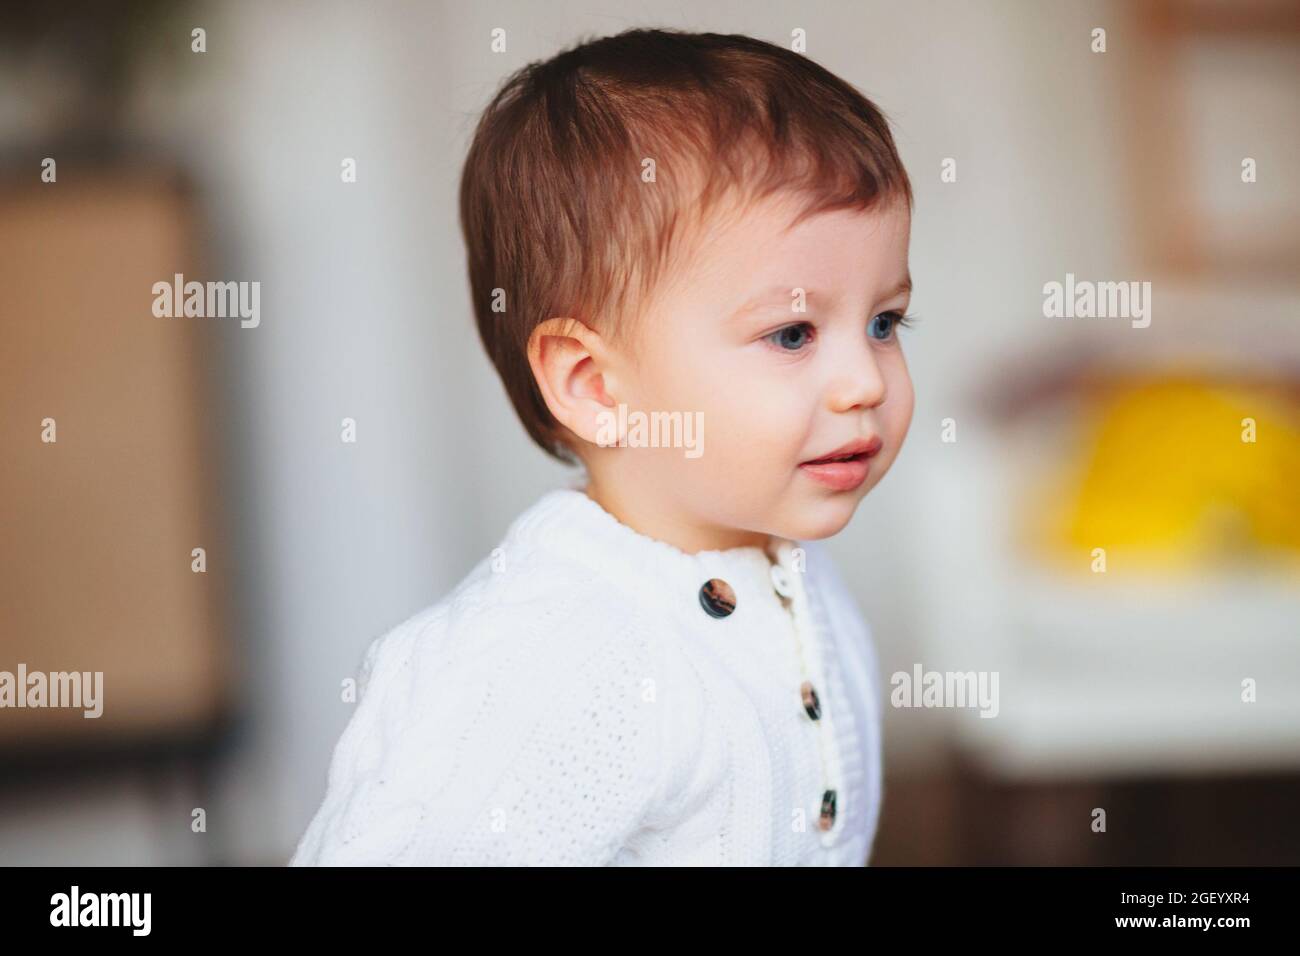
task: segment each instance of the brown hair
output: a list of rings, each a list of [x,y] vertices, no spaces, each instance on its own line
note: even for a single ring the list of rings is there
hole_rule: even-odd
[[[883,115],[848,83],[798,53],[742,35],[636,29],[576,46],[546,61],[529,64],[510,76],[484,111],[469,149],[460,184],[460,216],[467,249],[471,294],[480,336],[528,433],[551,456],[572,464],[576,458],[542,397],[528,362],[527,345],[534,327],[552,317],[572,317],[619,340],[628,322],[612,320],[641,304],[686,232],[722,195],[735,187],[749,201],[786,189],[809,199],[800,217],[839,208],[868,209],[887,196],[912,201],[911,187]],[[642,175],[653,159],[653,182]]]

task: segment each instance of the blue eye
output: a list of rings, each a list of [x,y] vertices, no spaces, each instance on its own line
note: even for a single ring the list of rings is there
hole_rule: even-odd
[[[780,349],[793,352],[800,350],[810,338],[812,327],[806,322],[782,328],[764,337]]]
[[[879,341],[889,341],[894,335],[895,327],[904,320],[899,312],[886,312],[878,315],[873,318],[868,330],[870,336]]]

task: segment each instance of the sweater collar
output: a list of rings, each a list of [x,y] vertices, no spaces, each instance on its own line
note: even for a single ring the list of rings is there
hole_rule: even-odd
[[[642,534],[621,522],[575,485],[551,490],[514,521],[505,538],[506,555],[514,544],[537,548],[574,560],[614,583],[657,602],[681,599],[698,604],[700,588],[710,579],[721,579],[733,588],[738,606],[755,600],[780,606],[780,600],[774,589],[774,565],[780,566],[789,580],[793,575],[792,561],[797,542],[777,536],[771,538],[775,561],[758,545],[687,553],[668,543]]]

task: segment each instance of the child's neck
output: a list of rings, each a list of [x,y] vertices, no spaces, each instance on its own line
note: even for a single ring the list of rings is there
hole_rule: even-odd
[[[688,554],[709,550],[724,550],[743,547],[759,547],[771,558],[774,544],[770,535],[757,532],[699,525],[675,511],[640,496],[621,496],[613,489],[590,478],[582,491],[624,525],[641,534],[668,544]]]

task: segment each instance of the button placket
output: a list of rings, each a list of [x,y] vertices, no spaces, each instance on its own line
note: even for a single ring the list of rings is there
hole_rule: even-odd
[[[766,560],[767,581],[778,600],[771,605],[774,612],[778,603],[788,616],[795,641],[793,658],[800,668],[800,680],[794,689],[802,719],[808,721],[815,735],[823,785],[812,796],[816,809],[816,824],[822,847],[832,847],[843,831],[843,797],[840,766],[830,711],[817,688],[824,688],[826,677],[823,665],[824,646],[820,641],[801,570],[792,568],[791,542],[785,541]],[[746,556],[744,563],[724,568],[711,561],[703,576],[725,572],[732,582],[720,576],[711,576],[699,587],[698,598],[704,613],[718,620],[729,618],[738,608],[739,600],[750,604],[748,614],[769,612],[749,603],[756,600],[765,605],[763,595],[754,587],[762,578],[751,576],[752,569]],[[740,584],[739,593],[732,583]],[[737,650],[727,641],[730,651]]]
[[[790,545],[784,545],[779,552],[780,574],[774,565],[773,584],[779,595],[783,589],[789,590],[789,598],[781,597],[791,612],[808,673],[807,687],[800,690],[806,715],[817,722],[821,740],[826,782],[820,797],[818,820],[821,844],[825,847],[833,846],[842,831],[843,803],[840,781],[841,773],[838,757],[832,711],[819,697],[816,688],[824,687],[826,679],[823,655],[824,648],[819,639],[802,572],[793,571],[786,566],[790,556]],[[808,706],[815,701],[815,708]]]

